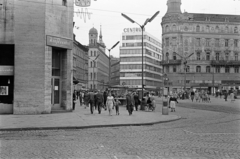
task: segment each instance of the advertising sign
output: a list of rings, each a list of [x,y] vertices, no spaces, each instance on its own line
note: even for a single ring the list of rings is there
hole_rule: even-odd
[[[8,90],[8,86],[0,86],[0,95],[2,95],[3,97],[3,95],[7,96],[9,94]]]
[[[50,46],[52,46],[62,48],[69,49],[71,50],[73,46],[73,44],[72,40],[64,38],[56,37],[47,35],[46,43],[48,43],[45,45]]]
[[[14,67],[12,66],[0,66],[0,75],[13,75],[14,73]]]
[[[91,4],[91,0],[75,0],[75,5],[81,7],[89,7]]]

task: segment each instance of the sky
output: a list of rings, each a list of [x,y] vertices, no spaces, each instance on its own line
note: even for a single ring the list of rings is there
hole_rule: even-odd
[[[76,36],[77,41],[84,45],[88,45],[89,37],[89,30],[93,27],[97,29],[100,34],[100,24],[102,27],[102,32],[103,40],[107,48],[110,49],[116,42],[120,41],[118,46],[111,50],[111,55],[115,57],[119,57],[119,48],[121,45],[121,38],[124,28],[133,28],[140,27],[136,24],[132,23],[123,17],[120,13],[123,13],[141,25],[144,23],[147,18],[151,18],[157,11],[161,11],[160,12],[157,17],[150,23],[145,26],[145,30],[152,35],[157,38],[161,41],[162,34],[161,21],[167,10],[167,0],[91,0],[91,5],[88,7],[82,7],[74,6],[75,13],[74,14],[74,23],[75,21],[74,33]],[[200,13],[221,14],[225,14],[240,15],[240,0],[182,0],[181,11],[191,13]]]

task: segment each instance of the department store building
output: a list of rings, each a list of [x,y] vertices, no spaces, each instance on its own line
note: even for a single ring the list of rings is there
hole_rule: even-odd
[[[143,66],[142,63],[142,32],[140,28],[124,28],[122,36],[122,45],[120,48],[120,85],[128,86],[135,89],[142,88],[142,65],[143,67],[143,82],[145,89],[154,91],[159,90],[162,85],[162,66],[159,64],[162,59],[162,51],[161,44],[160,40],[148,33],[144,29],[143,34]]]
[[[72,64],[73,57],[72,53],[73,37],[73,0],[64,1],[52,0],[51,2],[43,0],[34,1],[2,0],[0,6],[0,91],[0,114],[39,114],[50,113],[55,110],[70,110],[72,107],[72,91],[73,87],[72,82]]]

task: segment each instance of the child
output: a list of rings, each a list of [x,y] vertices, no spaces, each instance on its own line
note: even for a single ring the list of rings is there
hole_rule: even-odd
[[[119,112],[119,105],[122,103],[117,99],[116,98],[115,103],[116,115],[117,115],[121,114]]]
[[[177,98],[174,96],[170,96],[169,103],[171,110],[172,113],[174,111],[175,112],[176,105],[176,101],[178,104]]]

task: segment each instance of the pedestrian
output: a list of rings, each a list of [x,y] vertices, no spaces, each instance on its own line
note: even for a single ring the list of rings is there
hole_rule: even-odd
[[[107,109],[106,103],[108,95],[108,90],[106,89],[103,94],[104,100],[104,107],[106,111]]]
[[[84,100],[85,110],[88,106],[89,108],[89,94],[87,90],[84,94]]]
[[[230,94],[231,103],[232,102],[234,102],[235,98],[234,100],[234,95],[233,90]]]
[[[110,91],[108,94],[108,95],[106,103],[109,113],[110,116],[112,116],[112,109],[114,109],[114,107],[113,107],[115,103],[114,104],[115,100],[114,102],[114,98],[111,93]]]
[[[101,114],[101,111],[103,103],[103,95],[99,90],[96,95],[96,100],[95,98],[97,107],[98,110],[98,113]]]
[[[116,97],[115,101],[115,105],[116,115],[117,115],[121,114],[119,112],[119,106],[121,103]]]
[[[191,92],[191,98],[192,102],[193,102],[195,94],[193,90]]]
[[[131,92],[130,90],[126,96],[126,100],[127,106],[126,104],[127,108],[127,109],[129,113],[129,115],[132,115],[134,104],[134,99],[131,93]]]
[[[137,112],[138,110],[139,102],[139,98],[137,93],[135,91],[134,95],[135,109]]]
[[[90,91],[89,94],[89,98],[90,110],[91,114],[93,114],[95,105],[95,93],[92,91]]]
[[[176,103],[178,103],[177,98],[175,96],[171,95],[169,101],[169,103],[171,110],[172,113],[174,111],[175,112],[176,107]]]
[[[72,109],[75,110],[76,99],[77,97],[76,90],[74,90],[72,100],[73,98],[73,103],[72,101],[73,106]]]
[[[228,94],[226,90],[224,93],[224,98],[226,102],[227,100],[227,98]]]
[[[80,90],[79,95],[80,106],[82,106],[83,100],[83,94]]]

